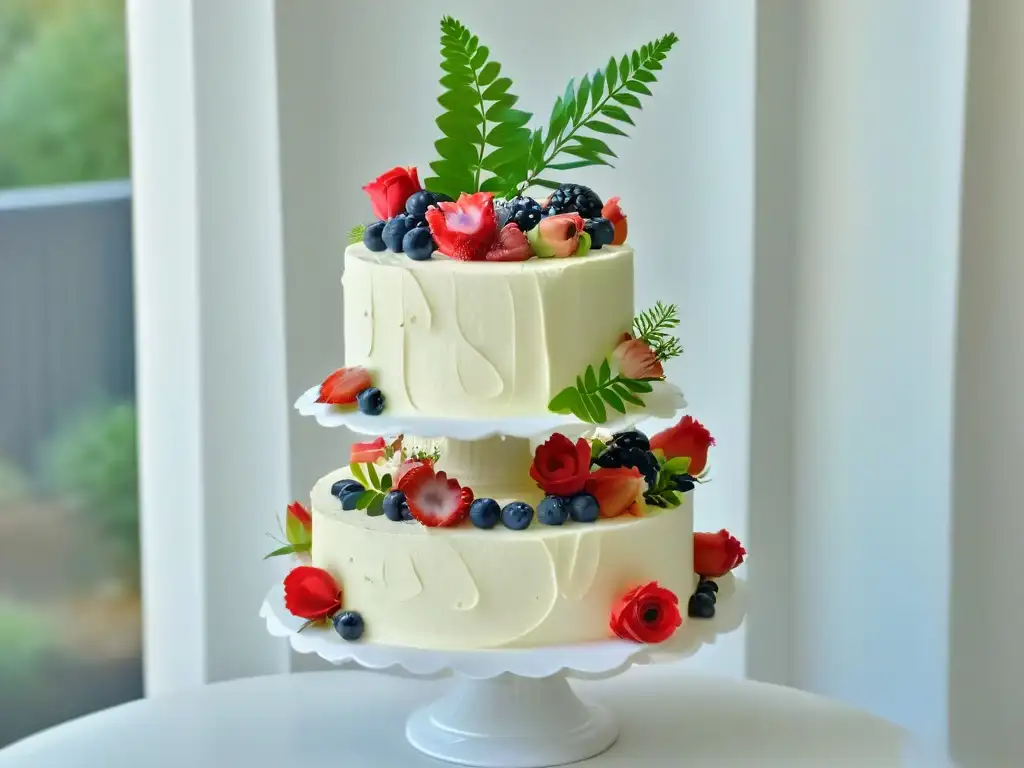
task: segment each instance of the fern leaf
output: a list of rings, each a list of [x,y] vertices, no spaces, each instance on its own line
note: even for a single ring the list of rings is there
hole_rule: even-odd
[[[348,234],[348,242],[350,246],[362,242],[364,233],[366,229],[365,225],[360,224],[351,228]]]

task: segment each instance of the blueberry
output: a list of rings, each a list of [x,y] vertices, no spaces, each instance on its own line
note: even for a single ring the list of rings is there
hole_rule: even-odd
[[[491,529],[498,523],[501,518],[502,514],[501,508],[495,500],[488,498],[479,498],[474,501],[470,508],[470,519],[474,526],[483,529]]]
[[[345,493],[354,491],[360,493],[365,490],[363,485],[353,479],[344,479],[336,482],[332,485],[331,494],[340,499]]]
[[[382,503],[384,515],[390,520],[398,522],[403,520],[403,506],[407,507],[405,494],[401,491],[393,490],[385,495]]]
[[[344,611],[335,615],[333,619],[333,625],[337,633],[346,641],[356,641],[360,639],[364,632],[364,623],[363,619],[359,613],[354,611]]]
[[[699,618],[708,619],[714,617],[715,613],[715,603],[713,598],[704,592],[696,592],[690,599],[688,605],[688,615],[693,618]]]
[[[402,243],[402,247],[407,256],[413,260],[422,261],[430,259],[436,246],[429,229],[424,226],[416,226],[405,234]]]
[[[596,521],[599,516],[599,505],[595,497],[589,494],[583,493],[572,498],[569,503],[569,515],[573,521],[583,523],[591,523]]]
[[[691,491],[695,486],[694,478],[690,475],[685,474],[681,475],[676,475],[672,477],[671,485],[674,490],[685,493]]]
[[[384,241],[382,235],[384,229],[387,223],[386,221],[378,221],[369,225],[364,229],[363,236],[363,242],[369,251],[380,252],[386,250],[387,246]]]
[[[699,592],[704,592],[717,593],[719,590],[719,586],[715,581],[708,579],[701,579],[696,590]]]
[[[568,499],[559,496],[547,495],[540,503],[537,508],[537,518],[540,523],[547,525],[563,525],[568,519],[570,513]]]
[[[343,510],[354,510],[360,497],[365,492],[362,490],[349,490],[339,496]]]
[[[608,219],[601,217],[587,219],[583,228],[591,237],[591,245],[592,249],[596,250],[612,243],[614,236],[614,227]]]
[[[508,528],[514,530],[522,530],[527,528],[531,524],[534,513],[533,509],[528,503],[516,501],[508,504],[501,510],[501,518],[504,525]]]
[[[407,502],[403,502],[401,506],[401,510],[402,520],[406,521],[414,519],[408,506]]]
[[[405,214],[398,214],[387,222],[382,233],[382,238],[388,249],[396,253],[403,252],[402,242],[404,237],[409,230],[414,228],[416,223],[415,220]]]
[[[375,387],[370,387],[360,391],[357,395],[357,401],[359,409],[363,414],[374,416],[379,415],[384,410],[385,404],[385,398],[381,391]]]
[[[627,430],[613,434],[611,439],[608,445],[624,448],[639,448],[645,451],[650,450],[650,443],[648,438],[644,433],[637,430]]]
[[[426,190],[422,190],[411,195],[406,202],[405,209],[407,214],[418,219],[423,218],[428,208],[436,203],[436,196],[432,193]]]

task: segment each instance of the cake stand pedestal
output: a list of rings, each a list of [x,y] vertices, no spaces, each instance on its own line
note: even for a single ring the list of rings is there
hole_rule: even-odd
[[[272,635],[287,638],[295,652],[315,654],[330,662],[417,677],[455,676],[454,685],[445,695],[409,715],[405,736],[416,749],[432,757],[455,764],[493,768],[543,768],[586,760],[608,749],[619,735],[615,721],[605,708],[584,703],[567,682],[569,678],[605,679],[617,676],[633,665],[674,661],[694,655],[702,646],[741,626],[746,613],[745,582],[728,575],[721,579],[716,616],[709,620],[687,619],[670,641],[657,645],[644,645],[615,639],[558,647],[461,651],[439,651],[343,641],[330,627],[311,627],[299,632],[304,621],[285,611],[282,586],[275,586],[266,597],[260,613]]]

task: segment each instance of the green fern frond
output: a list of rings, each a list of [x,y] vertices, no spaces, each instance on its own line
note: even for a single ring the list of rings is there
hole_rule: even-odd
[[[681,355],[683,350],[679,340],[668,332],[679,326],[678,306],[673,304],[667,305],[659,301],[652,308],[644,311],[635,317],[633,324],[633,333],[636,338],[642,340],[651,347],[659,361],[664,361]]]
[[[348,235],[348,244],[353,245],[362,242],[364,232],[366,229],[366,225],[359,224],[350,229]]]

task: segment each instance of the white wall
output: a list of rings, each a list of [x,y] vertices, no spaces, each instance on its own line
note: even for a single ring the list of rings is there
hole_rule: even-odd
[[[278,43],[285,243],[288,267],[289,389],[295,395],[337,364],[342,351],[340,269],[347,229],[371,216],[361,185],[393,165],[419,165],[422,176],[433,159],[439,84],[439,20],[443,12],[457,17],[478,35],[514,82],[519,105],[545,119],[567,82],[672,29],[681,36],[638,120],[634,138],[613,143],[619,158],[617,171],[585,169],[574,176],[606,197],[621,194],[638,256],[637,303],[642,307],[658,299],[680,303],[686,354],[669,373],[683,384],[694,413],[707,422],[720,441],[715,458],[715,482],[701,489],[696,524],[707,529],[725,526],[746,537],[752,212],[754,1],[723,3],[688,0],[652,13],[628,13],[614,0],[588,3],[584,14],[575,3],[520,2],[500,13],[475,1],[457,0],[443,5],[391,1],[368,3],[278,3]],[[292,419],[294,494],[303,496],[316,477],[341,463],[345,437]],[[699,664],[737,674],[744,670],[742,630],[701,657]]]

